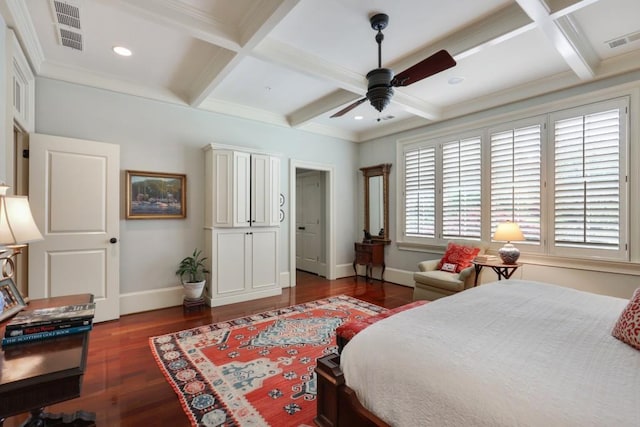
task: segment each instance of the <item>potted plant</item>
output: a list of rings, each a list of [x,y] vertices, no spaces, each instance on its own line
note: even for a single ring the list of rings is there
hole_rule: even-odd
[[[190,299],[196,299],[200,298],[206,281],[204,275],[210,272],[206,268],[205,263],[206,257],[201,257],[201,251],[196,248],[191,256],[185,257],[180,263],[176,273],[180,278],[184,288],[185,298]]]

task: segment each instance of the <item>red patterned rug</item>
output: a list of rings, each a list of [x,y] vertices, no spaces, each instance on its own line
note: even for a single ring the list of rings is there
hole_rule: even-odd
[[[345,322],[364,318],[387,310],[381,307],[347,296],[339,296],[266,312],[228,321],[150,338],[151,349],[161,370],[178,395],[182,406],[193,426],[312,426],[316,411],[316,382],[314,370],[317,358],[336,351],[335,329]]]

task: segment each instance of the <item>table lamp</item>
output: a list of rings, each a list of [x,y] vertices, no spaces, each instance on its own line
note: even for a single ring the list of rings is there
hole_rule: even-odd
[[[504,264],[515,264],[520,256],[520,252],[516,247],[511,244],[511,241],[521,241],[525,240],[525,237],[517,224],[510,221],[508,221],[498,224],[492,240],[499,241],[505,241],[507,242],[498,252],[501,259]]]
[[[2,261],[2,273],[0,277],[5,278],[12,277],[15,272],[15,264],[13,258],[22,252],[22,250],[28,243],[44,239],[41,234],[36,225],[31,212],[27,196],[7,196],[6,192],[9,187],[0,184],[0,261]]]

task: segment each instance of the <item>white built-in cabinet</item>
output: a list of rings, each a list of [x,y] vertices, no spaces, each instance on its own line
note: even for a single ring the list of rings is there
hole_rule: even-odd
[[[278,269],[280,164],[280,158],[269,154],[244,151],[230,147],[210,145],[205,148],[205,248],[210,264],[210,272],[207,294],[209,306],[217,306],[281,294]]]

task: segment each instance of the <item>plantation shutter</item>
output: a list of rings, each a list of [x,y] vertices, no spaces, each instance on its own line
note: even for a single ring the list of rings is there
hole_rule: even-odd
[[[491,150],[491,234],[492,236],[498,224],[507,220],[515,222],[519,225],[528,242],[540,242],[541,230],[541,133],[542,125],[535,125],[505,130],[491,134],[490,138]]]
[[[554,202],[555,245],[607,249],[620,249],[620,133],[621,129],[620,116],[620,108],[556,121],[554,125],[555,149],[555,187]]]
[[[405,234],[408,236],[435,237],[435,147],[427,147],[405,151]]]
[[[464,140],[445,143],[442,148],[442,231],[444,239],[459,238],[481,238],[481,137],[474,137]]]

